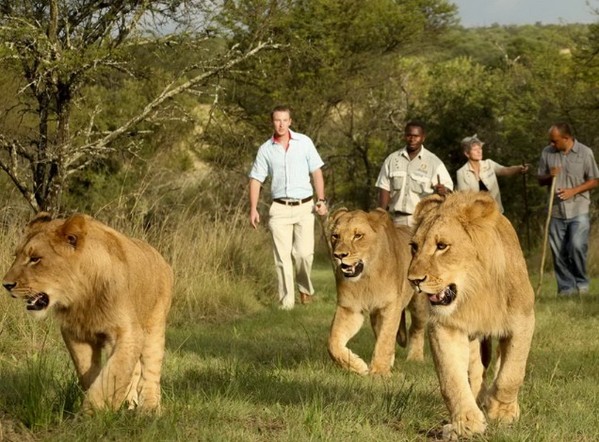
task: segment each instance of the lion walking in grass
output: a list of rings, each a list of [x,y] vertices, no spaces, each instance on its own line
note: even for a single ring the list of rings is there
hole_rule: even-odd
[[[528,275],[526,263],[515,231],[509,221],[499,211],[493,198],[484,192],[456,192],[446,197],[432,196],[420,201],[415,213],[416,229],[411,242],[412,256],[408,277],[420,296],[430,302],[429,339],[442,394],[450,414],[450,423],[444,429],[445,437],[468,436],[484,432],[487,424],[486,418],[506,423],[518,420],[520,413],[518,394],[524,380],[526,365],[535,326],[534,294]],[[481,362],[479,339],[495,337],[499,339],[499,357],[494,381],[488,390],[484,384],[484,368]]]
[[[82,408],[86,412],[101,409],[117,409],[126,401],[130,407],[138,406],[145,410],[159,410],[161,393],[160,386],[161,369],[164,356],[166,322],[172,299],[173,275],[171,268],[157,251],[145,242],[130,238],[85,215],[77,214],[67,219],[52,219],[47,213],[40,213],[26,226],[22,243],[17,247],[15,260],[3,279],[3,285],[12,297],[22,299],[28,311],[41,319],[51,310],[60,322],[62,336],[75,366],[80,383],[86,392]]]
[[[339,209],[331,217],[330,240],[335,268],[337,295],[337,307],[331,326],[328,343],[328,349],[332,359],[344,368],[362,375],[371,374],[388,375],[394,363],[397,338],[405,345],[405,333],[399,333],[403,311],[409,307],[412,313],[408,344],[408,360],[423,360],[425,328],[427,312],[426,300],[413,297],[413,291],[407,279],[407,269],[410,261],[409,246],[410,231],[406,226],[395,227],[386,211],[378,209],[368,213],[360,210]],[[349,340],[355,336],[362,327],[365,315],[369,316],[376,340],[370,365],[346,346]]]

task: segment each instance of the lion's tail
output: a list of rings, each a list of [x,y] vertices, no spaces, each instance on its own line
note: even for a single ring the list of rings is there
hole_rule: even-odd
[[[403,310],[402,311],[401,318],[399,328],[396,336],[396,340],[399,345],[404,348],[407,346],[408,336],[407,332],[406,317],[405,309]]]

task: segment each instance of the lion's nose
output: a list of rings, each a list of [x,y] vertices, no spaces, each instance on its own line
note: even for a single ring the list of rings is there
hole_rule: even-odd
[[[334,255],[334,257],[340,260],[341,260],[349,255],[349,253],[347,252],[336,252],[332,255]]]
[[[426,280],[426,276],[425,276],[421,278],[412,278],[408,277],[409,280],[411,284],[418,288],[420,291],[420,284],[421,284]]]
[[[8,291],[11,291],[16,285],[16,283],[7,282],[3,282],[3,284],[4,288]]]

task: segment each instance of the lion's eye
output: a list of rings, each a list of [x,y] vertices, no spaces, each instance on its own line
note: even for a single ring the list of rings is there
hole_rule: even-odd
[[[440,242],[438,243],[437,244],[437,249],[440,250],[444,250],[449,246],[446,243]]]
[[[33,264],[36,264],[40,262],[41,261],[41,257],[36,256],[32,256],[29,258],[29,262]]]
[[[411,252],[413,255],[417,253],[418,249],[418,245],[416,243],[412,242],[411,241],[410,246]]]
[[[354,240],[358,240],[362,239],[364,235],[360,233],[356,233],[354,236]]]
[[[331,233],[331,239],[335,241],[339,239],[339,235],[337,233],[333,233],[332,235]]]

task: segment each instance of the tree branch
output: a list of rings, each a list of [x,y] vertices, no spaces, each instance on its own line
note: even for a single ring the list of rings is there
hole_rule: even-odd
[[[0,135],[0,149],[7,151],[8,155],[9,161],[5,162],[0,158],[0,167],[9,177],[15,186],[35,212],[38,211],[39,207],[35,199],[35,195],[27,186],[26,182],[20,179],[18,172],[18,156],[21,155],[22,157],[25,150],[17,141],[8,141],[4,136]]]
[[[168,99],[172,98],[196,85],[205,81],[210,78],[230,69],[255,55],[261,51],[267,49],[277,49],[280,45],[267,42],[259,42],[257,45],[246,52],[232,58],[218,66],[214,67],[208,71],[194,77],[174,88],[172,83],[164,88],[162,92],[152,101],[146,105],[142,112],[137,115],[109,134],[101,139],[91,143],[86,144],[78,148],[76,153],[67,160],[66,166],[68,170],[75,164],[79,162],[81,158],[92,153],[104,150],[108,151],[107,146],[116,139],[127,132],[134,126],[146,119],[148,115]],[[229,52],[229,56],[235,52],[235,47]]]

